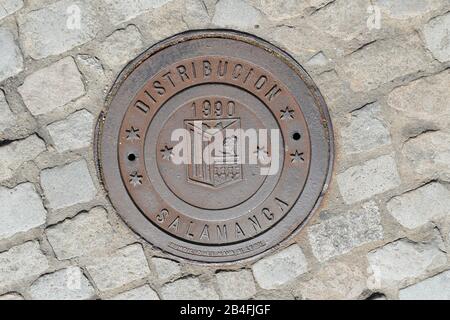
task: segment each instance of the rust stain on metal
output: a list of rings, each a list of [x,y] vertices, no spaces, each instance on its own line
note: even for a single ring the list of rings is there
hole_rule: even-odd
[[[150,243],[177,257],[202,262],[231,262],[256,256],[274,248],[298,231],[319,204],[330,178],[334,151],[331,123],[325,103],[310,77],[288,54],[261,39],[242,33],[220,30],[209,30],[184,33],[170,38],[151,48],[130,63],[118,78],[107,99],[107,107],[97,129],[96,142],[96,157],[103,182],[113,205],[128,225]],[[249,146],[246,157],[255,154],[256,162],[242,161],[237,145],[238,137],[221,134],[230,130],[237,132],[277,132],[280,136],[266,144]],[[208,149],[208,142],[219,140],[223,147],[222,155],[211,157],[202,149],[201,162],[191,161],[198,158],[195,139],[199,131],[201,136],[201,147]],[[176,162],[177,144],[184,139],[189,140],[190,161]],[[278,159],[279,169],[269,174],[261,174],[266,156],[270,167]],[[185,136],[173,136],[180,129],[184,130]]]

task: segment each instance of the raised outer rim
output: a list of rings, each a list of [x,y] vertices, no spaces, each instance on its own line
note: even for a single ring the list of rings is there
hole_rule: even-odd
[[[136,68],[144,61],[155,53],[175,44],[188,40],[192,40],[200,38],[220,38],[238,40],[261,48],[269,52],[287,64],[302,80],[310,91],[311,95],[314,99],[324,121],[323,125],[324,129],[327,133],[328,143],[328,168],[321,193],[314,204],[313,208],[302,222],[293,231],[277,244],[257,254],[252,256],[231,261],[220,262],[212,261],[196,260],[178,256],[172,252],[168,252],[154,243],[149,243],[179,261],[208,265],[223,265],[241,263],[257,260],[263,256],[268,255],[279,249],[287,246],[290,242],[307,223],[316,212],[320,206],[331,181],[335,155],[333,128],[330,115],[324,99],[319,90],[308,73],[290,54],[259,37],[248,33],[227,29],[203,29],[199,30],[191,30],[176,34],[155,44],[131,61],[121,72],[117,77],[106,98],[104,107],[99,116],[95,130],[94,139],[94,158],[100,182],[103,187],[112,206],[115,207],[109,196],[105,180],[103,169],[100,162],[101,148],[101,138],[108,108],[121,85]],[[139,236],[145,240],[140,234],[136,232]],[[128,226],[134,231],[134,227]]]

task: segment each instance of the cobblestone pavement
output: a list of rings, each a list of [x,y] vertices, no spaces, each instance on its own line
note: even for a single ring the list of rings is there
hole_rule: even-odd
[[[376,299],[450,298],[450,89],[450,0],[398,0],[281,0],[149,0],[131,1],[109,0],[0,0],[0,299],[170,299],[174,298],[303,299]],[[166,37],[185,30],[218,27],[247,31],[270,41],[289,52],[305,67],[324,95],[330,109],[336,137],[335,171],[323,205],[302,231],[285,247],[257,261],[239,263],[232,266],[204,266],[173,261],[131,232],[110,205],[97,177],[93,157],[93,134],[95,121],[103,107],[105,97],[119,71],[140,52]]]

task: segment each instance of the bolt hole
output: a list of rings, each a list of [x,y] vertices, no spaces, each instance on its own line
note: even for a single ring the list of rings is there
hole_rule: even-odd
[[[300,140],[301,138],[301,134],[299,132],[295,132],[294,134],[293,132],[292,138],[296,141]]]
[[[137,157],[135,154],[132,153],[128,155],[128,160],[131,161],[135,161]]]

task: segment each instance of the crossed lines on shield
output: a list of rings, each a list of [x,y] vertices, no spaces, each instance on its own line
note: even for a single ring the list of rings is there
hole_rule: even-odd
[[[199,120],[184,120],[186,129],[191,133],[191,160],[195,159],[187,164],[188,180],[213,187],[222,187],[239,181],[243,179],[242,165],[240,161],[238,139],[235,135],[227,136],[224,131],[227,129],[234,130],[240,129],[240,118],[229,118],[225,119]],[[210,144],[213,138],[220,137],[219,133],[221,133],[222,141],[222,148],[214,151],[211,159],[211,154],[203,151]],[[200,135],[201,143],[201,149],[198,147],[194,147],[195,139],[194,135]],[[194,161],[196,159],[201,159],[201,161]]]

